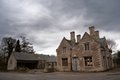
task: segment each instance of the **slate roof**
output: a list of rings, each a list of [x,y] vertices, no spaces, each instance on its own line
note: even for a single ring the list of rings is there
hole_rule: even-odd
[[[99,40],[101,47],[104,47],[106,40],[105,38],[100,38]]]
[[[104,36],[103,38],[99,38],[99,42],[101,47],[104,47],[106,44],[106,40]],[[76,45],[75,44],[75,43],[70,40],[69,40],[64,37],[65,40],[72,46]],[[89,34],[86,32],[85,32],[82,38],[85,36],[86,33],[89,37]],[[91,38],[92,38],[92,37],[91,36]],[[94,38],[93,37],[93,39],[94,39]],[[76,44],[77,44],[77,43],[76,42]]]
[[[49,59],[48,57],[47,62],[56,62],[56,56],[49,56]]]
[[[49,55],[37,54],[41,59],[42,60],[46,60],[48,62],[56,62],[56,56],[52,55],[51,56]]]
[[[16,60],[40,60],[40,56],[39,58],[36,54],[31,54],[20,52],[16,52],[14,53]]]
[[[72,41],[67,39],[64,37],[64,39],[71,45],[69,46],[74,46],[75,44],[76,43]]]
[[[49,57],[49,55],[39,54],[35,54],[38,56],[40,56],[38,57],[42,60],[47,60]]]
[[[28,60],[35,61],[42,60],[46,60],[48,62],[56,62],[56,57],[54,56],[43,55],[37,54],[32,54],[20,52],[14,52],[14,53],[16,60]]]

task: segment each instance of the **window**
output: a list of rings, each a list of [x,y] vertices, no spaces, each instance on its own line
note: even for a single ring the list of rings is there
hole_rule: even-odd
[[[88,57],[84,57],[85,62],[85,66],[93,66],[92,61],[92,57],[90,56],[86,56]]]
[[[62,58],[62,66],[68,66],[68,58]]]
[[[85,43],[84,46],[85,46],[85,50],[89,50],[89,43]]]
[[[66,53],[66,47],[63,47],[63,53]]]

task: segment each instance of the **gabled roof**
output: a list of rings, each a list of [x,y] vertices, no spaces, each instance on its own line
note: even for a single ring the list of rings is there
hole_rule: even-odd
[[[96,40],[92,37],[86,32],[85,32],[82,38],[82,39],[86,36],[87,36],[93,39],[99,43],[100,43],[100,46],[103,47],[106,45],[106,38],[105,37],[101,38],[99,38],[99,41]]]
[[[36,54],[32,54],[20,52],[14,52],[14,53],[16,60],[40,60],[40,59]]]
[[[69,46],[73,46],[75,43],[70,40],[69,40],[64,37],[59,45],[57,49],[59,48],[64,41],[66,41]]]
[[[84,36],[89,36],[90,38],[90,35],[86,32],[85,32],[82,38],[86,37]]]
[[[93,38],[86,32],[85,32],[82,38],[82,39],[88,36],[88,37]]]
[[[68,40],[66,38],[67,43],[68,42],[72,47],[75,43],[70,40]]]

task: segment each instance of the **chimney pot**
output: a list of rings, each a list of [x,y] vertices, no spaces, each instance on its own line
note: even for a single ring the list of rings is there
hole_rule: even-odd
[[[81,35],[77,35],[77,44],[80,40],[81,38]]]
[[[75,32],[73,30],[71,33],[70,31],[71,41],[75,42]]]
[[[91,36],[94,35],[95,29],[95,28],[96,27],[93,26],[89,27],[90,34]]]
[[[99,39],[99,31],[95,31],[96,35],[96,39]]]

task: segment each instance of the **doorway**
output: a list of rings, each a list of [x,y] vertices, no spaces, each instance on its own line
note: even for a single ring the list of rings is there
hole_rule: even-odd
[[[77,65],[78,61],[78,57],[73,57],[72,60],[72,71],[77,71],[78,69],[77,70],[78,63]]]

